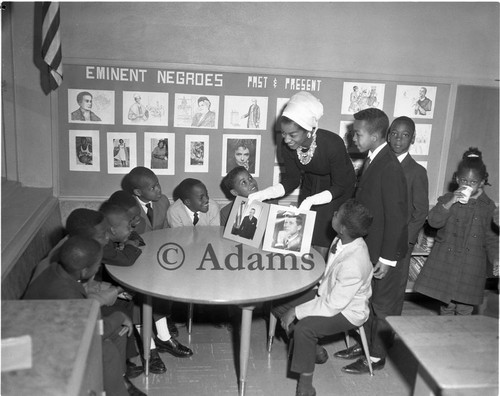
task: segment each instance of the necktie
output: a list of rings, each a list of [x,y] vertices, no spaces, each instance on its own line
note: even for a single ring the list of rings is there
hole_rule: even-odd
[[[334,254],[336,253],[337,249],[338,240],[331,246],[330,251],[333,255]]]
[[[147,205],[146,203],[147,212],[147,216],[150,221],[151,225],[153,225],[153,209],[150,203],[148,203]]]
[[[196,212],[194,212],[193,224],[194,226],[198,223],[199,219],[198,213]]]
[[[367,157],[364,162],[361,174],[362,176],[365,173],[371,162],[371,161],[370,157]]]

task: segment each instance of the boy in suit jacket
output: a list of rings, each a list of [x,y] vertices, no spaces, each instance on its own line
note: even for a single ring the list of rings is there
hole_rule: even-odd
[[[158,178],[149,168],[138,166],[130,171],[122,180],[122,189],[135,196],[141,208],[141,215],[142,219],[136,227],[137,233],[141,234],[149,231],[161,229],[169,227],[166,214],[170,204],[169,199],[163,194]]]
[[[312,384],[312,378],[315,363],[321,364],[326,362],[328,355],[325,349],[317,345],[317,339],[361,326],[369,316],[368,300],[371,294],[371,282],[373,270],[366,244],[362,238],[367,233],[373,218],[365,207],[353,199],[349,199],[333,214],[332,227],[337,233],[338,237],[333,240],[328,256],[327,265],[319,286],[273,309],[273,314],[281,319],[281,323],[284,329],[293,332],[293,352],[290,370],[300,373],[296,396],[312,396],[316,394]]]
[[[408,249],[404,258],[399,261],[397,266],[401,266],[402,270],[401,282],[398,296],[395,298],[399,303],[399,307],[394,314],[400,315],[402,311],[409,270],[411,255],[420,231],[423,226],[428,214],[429,209],[428,190],[428,178],[425,168],[416,162],[409,153],[410,146],[415,143],[415,123],[410,117],[402,116],[395,119],[390,126],[387,140],[390,147],[400,162],[404,172],[407,184],[408,210]]]
[[[387,143],[386,138],[389,122],[387,115],[379,109],[369,108],[354,114],[354,142],[361,152],[369,152],[356,188],[355,198],[368,209],[373,216],[373,222],[365,239],[374,268],[372,287],[373,294],[370,300],[370,315],[364,326],[368,338],[373,369],[382,369],[385,364],[386,349],[384,338],[393,332],[385,320],[386,316],[395,314],[400,304],[396,299],[403,275],[401,266],[395,264],[404,257],[407,251],[407,215],[408,209],[406,180],[401,165]],[[362,357],[355,362],[341,369],[349,373],[369,373],[366,358]],[[351,359],[362,355],[360,348],[352,347],[336,353],[335,357]]]

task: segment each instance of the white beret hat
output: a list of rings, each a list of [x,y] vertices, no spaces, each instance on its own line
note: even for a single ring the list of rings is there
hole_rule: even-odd
[[[286,106],[282,114],[284,116],[290,119],[308,131],[312,131],[313,129],[318,127],[318,122],[323,114],[323,106],[317,98],[308,92],[302,91],[292,96]]]

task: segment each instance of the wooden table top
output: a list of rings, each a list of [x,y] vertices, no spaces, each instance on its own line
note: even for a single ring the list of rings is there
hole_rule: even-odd
[[[223,238],[223,227],[198,226],[193,228],[189,227],[171,228],[149,232],[142,235],[146,244],[141,255],[131,267],[106,266],[112,277],[122,284],[136,291],[153,296],[182,302],[212,304],[248,304],[280,298],[295,294],[312,286],[321,278],[325,268],[325,262],[318,252],[314,249],[306,256],[287,255],[282,263],[281,254],[267,252]]]
[[[487,390],[498,389],[498,349],[499,345],[498,336],[498,319],[484,316],[475,315],[473,316],[399,316],[387,317],[388,322],[415,356],[420,363],[443,390],[475,389],[483,396],[491,394]],[[497,390],[493,394],[497,394]]]

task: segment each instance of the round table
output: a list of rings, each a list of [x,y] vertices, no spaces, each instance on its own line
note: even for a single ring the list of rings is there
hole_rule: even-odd
[[[240,395],[244,395],[250,343],[252,313],[256,303],[273,300],[296,294],[313,286],[321,277],[325,268],[325,261],[315,249],[305,255],[271,253],[227,239],[223,239],[223,227],[205,226],[170,228],[145,233],[142,236],[146,244],[142,249],[142,253],[132,267],[105,266],[115,280],[129,288],[145,295],[143,306],[143,332],[145,371],[147,376],[152,325],[152,297],[189,303],[214,304],[232,304],[240,306],[242,310],[240,353]]]

